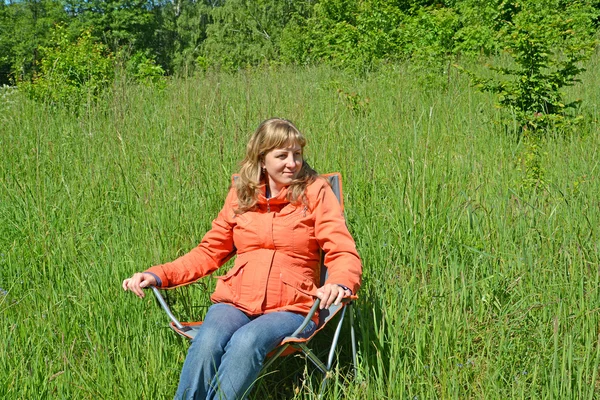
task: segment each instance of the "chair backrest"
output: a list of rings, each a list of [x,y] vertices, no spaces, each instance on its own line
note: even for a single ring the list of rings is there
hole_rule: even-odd
[[[343,210],[344,208],[341,176],[340,172],[321,175],[327,179]],[[337,313],[342,306],[341,304],[337,306],[332,305],[327,309],[319,310],[319,327],[321,327],[337,314]],[[327,267],[324,262],[324,255],[322,252],[321,257],[321,263],[320,286],[324,285],[328,275]]]
[[[343,210],[344,208],[343,196],[341,176],[340,173],[336,173],[332,173],[323,175],[321,175],[327,179]]]

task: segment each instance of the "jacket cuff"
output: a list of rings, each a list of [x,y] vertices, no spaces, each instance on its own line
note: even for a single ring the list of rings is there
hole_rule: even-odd
[[[346,290],[350,291],[351,295],[353,294],[353,291],[349,288],[347,286],[340,284],[336,284]]]
[[[155,286],[160,287],[162,286],[162,281],[159,276],[152,272],[146,271],[144,272],[151,275],[156,279],[157,285]]]

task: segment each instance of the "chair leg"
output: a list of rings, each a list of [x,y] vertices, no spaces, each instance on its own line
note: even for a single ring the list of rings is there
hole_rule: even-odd
[[[335,352],[339,338],[345,315],[347,307],[343,307],[334,335],[331,347],[329,353],[326,368],[324,372],[324,376],[321,385],[318,397],[320,398],[323,394],[326,388],[328,381],[330,377]]]
[[[346,307],[345,306],[342,310],[334,335],[332,345],[329,353],[327,365],[327,371],[330,371],[335,353],[335,351],[343,323],[346,311]]]
[[[349,314],[351,335],[352,355],[352,361],[353,365],[354,375],[355,379],[358,375],[357,366],[357,355],[356,342],[354,324],[354,318],[352,304],[352,303],[348,304],[349,312]]]
[[[275,353],[270,357],[267,360],[264,364],[261,370],[261,372],[262,372],[266,371],[277,358],[287,349],[289,345],[285,343],[285,345],[279,347]]]
[[[322,398],[323,395],[327,386],[328,381],[330,372],[329,371],[324,374],[324,377],[322,383],[321,381],[320,390],[318,395],[318,399]]]
[[[302,351],[311,362],[324,374],[328,373],[328,369],[326,365],[303,343],[300,343],[296,346],[302,350]]]

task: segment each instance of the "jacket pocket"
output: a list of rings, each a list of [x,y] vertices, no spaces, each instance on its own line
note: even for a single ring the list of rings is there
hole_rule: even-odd
[[[281,273],[282,290],[281,297],[281,305],[283,306],[287,305],[312,304],[314,297],[316,294],[316,286],[313,280],[293,270],[282,268],[280,273]]]
[[[234,267],[230,270],[225,275],[217,277],[218,281],[216,291],[215,289],[215,294],[219,293],[219,297],[229,300],[233,302],[237,302],[240,298],[241,292],[242,279],[244,271],[244,267],[246,266],[247,262]]]

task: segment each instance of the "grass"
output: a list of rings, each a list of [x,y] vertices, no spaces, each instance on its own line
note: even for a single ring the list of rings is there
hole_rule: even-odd
[[[219,210],[249,135],[263,119],[279,115],[293,120],[308,137],[307,160],[321,172],[342,171],[348,222],[364,262],[365,274],[358,307],[360,374],[352,379],[345,373],[348,351],[340,353],[342,368],[326,397],[375,399],[476,398],[596,398],[600,395],[598,329],[600,235],[598,103],[600,83],[592,71],[568,95],[583,98],[585,121],[578,136],[550,138],[543,147],[544,184],[531,188],[524,184],[521,145],[496,122],[499,115],[492,97],[475,92],[462,76],[452,75],[446,91],[421,88],[411,68],[391,67],[361,79],[325,68],[275,68],[170,81],[165,90],[117,84],[101,103],[81,109],[78,114],[44,108],[5,90],[0,107],[0,285],[8,294],[0,294],[0,397],[10,399],[33,398],[171,398],[188,345],[166,327],[166,318],[150,296],[142,301],[121,292],[120,281],[136,271],[175,258],[197,244]],[[311,366],[294,356],[262,380],[250,397],[313,399],[318,388]],[[214,283],[209,279],[206,287],[191,287],[174,296],[175,308],[186,317],[199,317],[205,309],[195,305],[203,302]],[[600,58],[594,57],[587,69],[596,71]],[[185,295],[195,298],[192,306]]]

